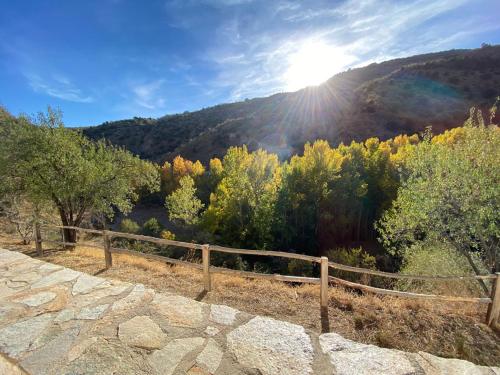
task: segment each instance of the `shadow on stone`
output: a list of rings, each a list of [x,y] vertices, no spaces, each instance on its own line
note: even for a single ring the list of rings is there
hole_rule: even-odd
[[[328,313],[328,307],[321,307],[320,313],[321,319],[321,333],[329,333],[330,331],[330,325]]]
[[[104,268],[99,270],[92,275],[96,276],[99,275],[103,273],[108,269]]]
[[[200,292],[194,299],[197,301],[202,301],[207,294],[208,292],[205,290],[204,290]]]

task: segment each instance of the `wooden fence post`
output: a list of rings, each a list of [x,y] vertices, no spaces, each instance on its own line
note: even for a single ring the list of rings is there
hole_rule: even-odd
[[[486,322],[490,327],[494,328],[499,318],[500,314],[500,272],[496,272],[496,277],[493,282],[491,293],[491,302],[488,307]]]
[[[328,258],[323,256],[321,257],[320,270],[320,304],[321,308],[327,308],[328,304]]]
[[[111,241],[112,237],[108,234],[106,230],[104,230],[103,233],[104,250],[105,260],[105,265],[106,269],[108,269],[113,266],[112,265],[112,255],[110,251],[111,245]]]
[[[41,227],[39,222],[37,220],[35,223],[35,244],[38,257],[39,256],[43,256],[42,238],[41,233]]]
[[[204,290],[208,292],[211,290],[211,286],[210,267],[210,248],[208,244],[204,244],[206,245],[202,245],[202,254],[203,270]]]

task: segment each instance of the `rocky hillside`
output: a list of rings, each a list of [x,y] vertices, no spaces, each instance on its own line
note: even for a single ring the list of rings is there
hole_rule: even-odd
[[[393,60],[347,71],[336,75],[320,86],[307,88],[291,93],[281,93],[267,97],[220,105],[193,112],[166,116],[156,119],[137,118],[105,123],[100,126],[85,128],[83,133],[94,139],[105,138],[115,144],[124,146],[140,156],[160,162],[170,159],[179,154],[189,158],[205,161],[214,156],[222,156],[229,146],[247,144],[251,150],[262,147],[279,154],[283,157],[301,150],[304,143],[319,138],[328,139],[333,145],[374,136],[385,139],[401,133],[412,133],[420,131],[431,124],[436,133],[462,123],[472,105],[488,107],[500,93],[500,46],[487,46],[474,50],[454,50]]]

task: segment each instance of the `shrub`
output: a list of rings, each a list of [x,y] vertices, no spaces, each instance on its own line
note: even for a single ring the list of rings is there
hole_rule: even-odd
[[[222,267],[227,268],[241,270],[248,270],[248,264],[240,255],[234,254],[215,252],[211,252],[211,264],[218,267]]]
[[[162,230],[160,234],[160,236],[162,239],[171,240],[175,240],[176,237],[174,233],[168,230]]]
[[[143,225],[142,231],[144,235],[149,236],[157,237],[159,236],[163,229],[162,225],[160,224],[156,218],[149,218]]]
[[[264,262],[255,262],[253,266],[253,272],[260,273],[268,274],[273,273],[269,264]]]
[[[358,248],[354,248],[348,249],[344,248],[332,249],[327,252],[327,256],[330,261],[350,266],[369,269],[376,269],[376,258],[370,255],[360,247]],[[331,270],[330,272],[335,276],[346,280],[355,281],[365,280],[367,278],[364,275],[347,271]]]
[[[472,275],[473,271],[465,256],[446,243],[434,241],[418,243],[409,248],[404,254],[404,260],[400,273],[404,274],[423,275],[436,275],[453,276]],[[478,282],[474,280],[446,281],[429,281],[407,280],[399,280],[396,284],[397,289],[405,291],[412,291],[424,293],[466,296],[480,296],[480,288]],[[481,268],[481,262],[478,258],[474,263]],[[483,272],[487,273],[486,268]]]
[[[120,231],[122,232],[135,234],[139,233],[141,229],[138,223],[130,219],[126,218],[125,217],[120,224]]]
[[[303,276],[308,277],[312,276],[313,272],[313,267],[311,263],[311,262],[295,259],[291,259],[288,264],[288,271],[291,275],[298,276]]]

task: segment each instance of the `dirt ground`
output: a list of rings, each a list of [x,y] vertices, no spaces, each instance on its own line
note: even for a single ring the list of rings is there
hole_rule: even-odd
[[[169,265],[126,255],[113,255],[113,268],[104,270],[103,252],[98,249],[80,247],[72,251],[51,248],[47,248],[42,260],[103,277],[144,284],[159,291],[172,292],[209,303],[224,304],[252,314],[268,316],[298,324],[317,332],[335,332],[355,341],[413,352],[424,351],[440,356],[464,359],[481,365],[500,366],[500,334],[484,324],[486,305],[430,303],[385,296],[363,295],[334,286],[330,287],[328,314],[320,314],[319,297],[319,287],[315,285],[291,285],[276,281],[256,280],[224,275],[213,275],[211,292],[203,293],[201,272],[190,268]],[[0,235],[0,247],[20,251],[32,256],[36,256],[32,245],[21,245],[18,240],[8,236]]]

